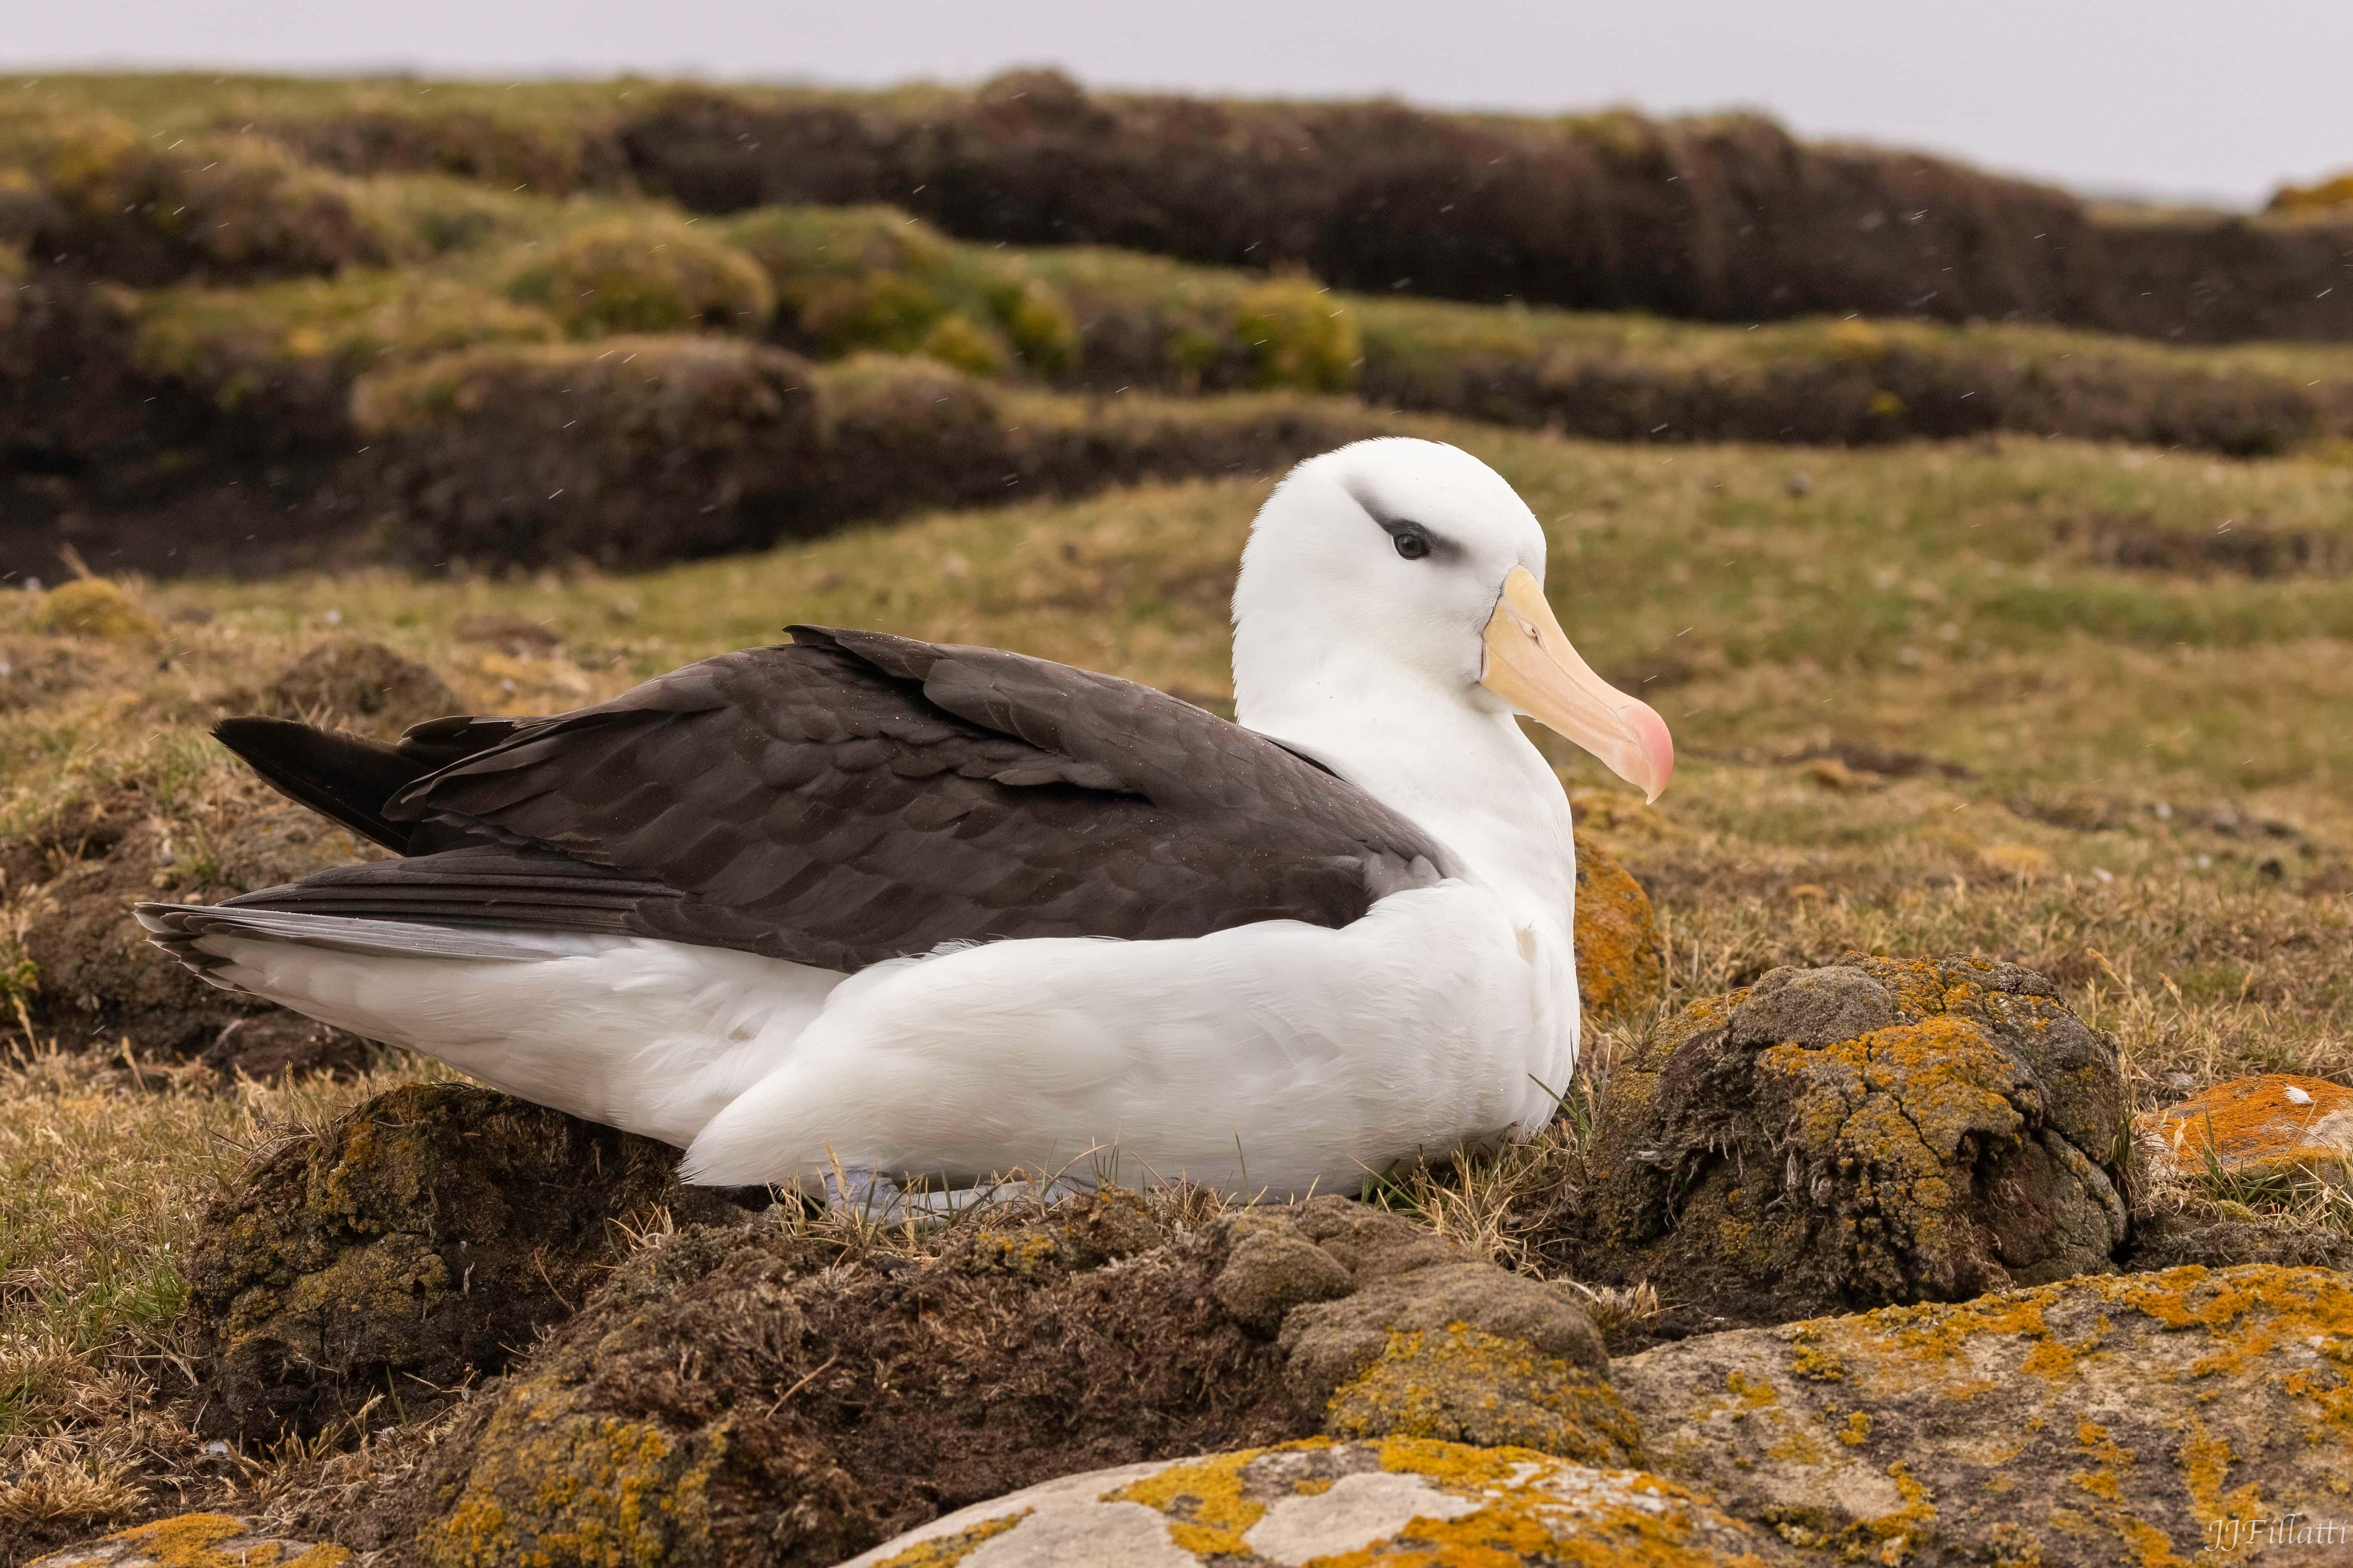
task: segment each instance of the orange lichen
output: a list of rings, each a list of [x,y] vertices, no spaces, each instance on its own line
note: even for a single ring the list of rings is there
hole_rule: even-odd
[[[2262,1074],[2220,1084],[2164,1111],[2157,1119],[2158,1132],[2177,1161],[2194,1166],[2211,1157],[2225,1166],[2251,1169],[2292,1165],[2339,1169],[2353,1152],[2353,1089],[2318,1078],[2288,1074]]]

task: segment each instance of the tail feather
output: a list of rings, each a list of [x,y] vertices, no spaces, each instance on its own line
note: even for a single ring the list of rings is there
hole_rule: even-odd
[[[441,768],[501,742],[540,721],[462,717],[437,720],[411,728],[396,745],[343,731],[327,731],[288,720],[246,716],[223,720],[215,726],[214,736],[283,795],[385,847],[406,856],[442,846],[448,835],[424,824],[392,819],[386,813],[392,800],[409,785]]]
[[[396,747],[350,733],[320,730],[291,721],[258,717],[223,719],[215,728],[214,736],[282,794],[396,853],[408,854],[416,824],[387,821],[383,810],[395,795],[432,770]]]

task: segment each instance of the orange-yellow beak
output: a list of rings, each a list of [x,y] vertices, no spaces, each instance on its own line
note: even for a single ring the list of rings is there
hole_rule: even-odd
[[[1482,684],[1516,708],[1593,754],[1653,802],[1668,784],[1673,770],[1673,744],[1664,721],[1647,704],[1611,687],[1596,675],[1571,645],[1546,599],[1537,579],[1522,566],[1512,571],[1483,634],[1485,663]]]

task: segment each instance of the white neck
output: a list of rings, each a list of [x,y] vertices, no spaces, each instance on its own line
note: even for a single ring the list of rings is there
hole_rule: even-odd
[[[1508,710],[1491,706],[1454,685],[1360,650],[1327,645],[1318,658],[1303,658],[1300,639],[1287,638],[1279,680],[1254,679],[1257,650],[1238,636],[1235,654],[1238,721],[1245,726],[1298,746],[1437,838],[1453,855],[1455,874],[1496,894],[1521,924],[1566,943],[1572,921],[1575,884],[1570,808],[1557,778]]]

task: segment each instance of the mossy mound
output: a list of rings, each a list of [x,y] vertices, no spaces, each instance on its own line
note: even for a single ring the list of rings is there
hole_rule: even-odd
[[[1103,1564],[1444,1564],[1500,1568],[1609,1563],[1650,1568],[1754,1568],[1791,1560],[1767,1533],[1735,1520],[1672,1481],[1638,1471],[1584,1468],[1526,1449],[1392,1437],[1379,1442],[1303,1442],[1073,1476],[973,1507],[875,1548],[842,1568],[950,1568],[988,1547],[989,1560],[1042,1568],[1096,1568]]]
[[[1081,330],[1059,291],[1031,274],[1019,258],[946,240],[926,226],[888,207],[766,207],[726,221],[720,231],[756,259],[777,289],[777,341],[828,358],[863,352],[923,354],[971,374],[997,376],[1018,368],[1032,376],[1058,377],[1078,363]]]
[[[2232,1542],[2231,1526],[2301,1512],[2315,1520],[2343,1516],[2353,1470],[2353,1283],[2332,1270],[2251,1267],[2074,1279],[1951,1305],[1921,1305],[1695,1338],[1615,1363],[1617,1389],[1642,1422],[1653,1466],[1736,1515],[1771,1528],[1792,1544],[1850,1560],[1932,1565],[2002,1562],[2062,1566],[2204,1561],[2219,1521]]]
[[[1373,1435],[1423,1429],[1522,1430],[1560,1447],[1634,1438],[1610,1397],[1598,1339],[1565,1291],[1481,1265],[1408,1219],[1333,1197],[1195,1224],[1180,1204],[1107,1191],[1044,1212],[1000,1210],[969,1220],[932,1257],[862,1253],[765,1219],[729,1230],[691,1228],[649,1241],[522,1366],[476,1401],[436,1450],[422,1484],[384,1488],[352,1505],[322,1500],[319,1523],[353,1546],[396,1549],[438,1566],[522,1561],[828,1565],[925,1520],[1060,1474],[1310,1435],[1340,1420]],[[1398,1353],[1392,1342],[1419,1334],[1430,1353]],[[1284,1321],[1348,1310],[1293,1333]]]
[[[160,626],[115,584],[103,578],[83,576],[45,593],[31,619],[37,630],[111,640],[151,640],[160,634]]]
[[[1953,1300],[2111,1266],[2127,1233],[2122,1187],[2128,1105],[2114,1044],[2069,1015],[2050,983],[2017,966],[1972,958],[1905,962],[1854,954],[1830,967],[1778,970],[1727,997],[1697,1003],[1654,1031],[1608,1080],[1590,1172],[1593,1206],[1564,1249],[1582,1279],[1653,1282],[1696,1320],[1766,1322],[1876,1303]]]
[[[1604,1016],[1630,1014],[1653,1004],[1665,990],[1665,956],[1651,900],[1630,872],[1581,832],[1575,837],[1576,884],[1574,946],[1580,1000],[1587,1012]]]
[[[543,247],[510,276],[506,288],[511,299],[548,310],[575,338],[596,338],[612,334],[706,331],[756,336],[765,331],[776,302],[766,275],[753,258],[707,230],[677,222],[649,218],[618,218],[575,230]]]
[[[772,543],[807,493],[819,455],[819,422],[807,363],[775,348],[723,339],[669,335],[610,338],[596,343],[474,349],[363,381],[353,401],[360,427],[383,446],[373,457],[400,516],[381,536],[382,549],[414,564],[443,568],[458,561],[544,564],[577,559],[620,568]]]
[[[660,1210],[680,1220],[723,1220],[733,1212],[719,1194],[674,1182],[676,1151],[485,1089],[441,1083],[404,1087],[369,1100],[317,1139],[303,1139],[266,1157],[236,1194],[211,1213],[188,1270],[205,1389],[200,1428],[262,1444],[329,1427],[383,1398],[371,1418],[380,1423],[432,1410],[470,1378],[497,1372],[543,1329],[570,1314],[627,1247],[623,1226],[654,1224]]]
[[[192,275],[225,279],[332,272],[345,265],[382,263],[385,248],[350,201],[345,181],[304,163],[276,141],[248,134],[212,134],[178,139],[166,148],[141,136],[129,123],[111,116],[51,117],[9,139],[25,142],[31,173],[53,200],[52,217],[34,235],[36,253],[47,259],[144,288]]]

